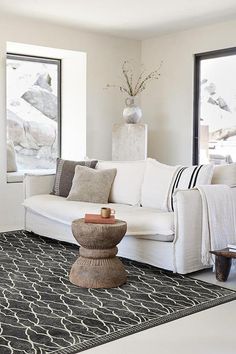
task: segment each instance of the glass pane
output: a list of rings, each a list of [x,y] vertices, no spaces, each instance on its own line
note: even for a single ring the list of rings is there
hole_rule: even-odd
[[[27,169],[55,168],[56,157],[59,156],[58,141],[58,122],[60,118],[58,115],[58,101],[60,98],[58,96],[58,62],[55,61],[49,62],[31,60],[23,60],[18,57],[9,57],[7,60],[7,138],[14,143],[16,154],[18,170]]]
[[[236,162],[236,87],[234,78],[236,77],[236,55],[230,55],[217,58],[207,59],[201,60],[200,69],[200,104],[199,111],[200,117],[199,135],[200,133],[199,150],[199,157],[200,163],[212,162],[216,164],[222,164]]]

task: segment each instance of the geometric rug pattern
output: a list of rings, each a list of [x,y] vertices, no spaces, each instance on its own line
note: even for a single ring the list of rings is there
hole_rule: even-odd
[[[128,280],[126,284],[118,288],[108,289],[85,289],[74,286],[69,282],[68,277],[71,266],[77,258],[79,247],[69,244],[49,239],[24,231],[13,231],[0,234],[0,354],[73,354],[124,336],[171,321],[220,304],[236,299],[236,295],[234,291],[177,274],[161,270],[154,267],[123,259],[128,275]]]

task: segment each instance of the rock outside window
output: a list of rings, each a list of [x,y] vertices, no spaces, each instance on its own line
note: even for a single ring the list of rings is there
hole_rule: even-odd
[[[56,167],[56,159],[60,154],[60,126],[61,116],[60,112],[61,90],[60,60],[14,54],[7,54],[7,140],[12,142],[15,148],[17,165],[18,170],[37,169],[51,169]]]

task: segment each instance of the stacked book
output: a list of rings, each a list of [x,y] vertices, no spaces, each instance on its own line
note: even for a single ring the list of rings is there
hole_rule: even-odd
[[[227,246],[229,250],[229,252],[236,252],[236,244],[228,244],[228,246]]]
[[[85,223],[90,223],[107,224],[115,224],[115,219],[114,215],[112,215],[108,218],[104,218],[99,214],[85,214],[85,218],[84,218]]]

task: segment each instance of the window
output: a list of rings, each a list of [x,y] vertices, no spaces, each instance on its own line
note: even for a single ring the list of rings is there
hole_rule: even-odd
[[[195,56],[195,93],[194,116],[194,130],[193,163],[205,163],[212,162],[216,164],[222,164],[236,162],[236,87],[235,83],[236,71],[236,48],[221,50],[208,53],[199,54]]]
[[[7,54],[7,139],[13,142],[15,149],[18,170],[37,169],[50,169],[55,167],[56,158],[60,155],[60,149],[61,95],[61,74],[61,64],[59,59],[52,59],[46,58],[12,54]]]

